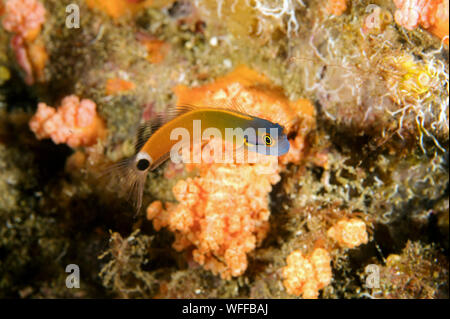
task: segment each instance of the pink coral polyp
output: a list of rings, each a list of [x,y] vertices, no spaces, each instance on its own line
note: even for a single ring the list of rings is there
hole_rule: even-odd
[[[30,121],[30,127],[38,139],[51,138],[55,144],[66,143],[69,147],[89,146],[95,143],[99,137],[103,137],[104,127],[103,122],[98,117],[96,111],[96,105],[93,101],[86,99],[81,100],[76,96],[72,95],[63,99],[61,107],[57,110],[48,106],[44,103],[39,103],[37,112]]]
[[[28,34],[40,28],[45,21],[45,8],[38,0],[7,0],[5,6],[5,15],[2,22],[4,27],[7,31],[15,33],[25,38]]]

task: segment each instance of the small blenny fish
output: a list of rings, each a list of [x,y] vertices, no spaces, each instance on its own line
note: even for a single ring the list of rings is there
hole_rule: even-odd
[[[155,169],[170,157],[172,149],[179,143],[178,139],[173,138],[172,132],[181,129],[195,137],[196,123],[201,123],[200,137],[207,129],[216,128],[225,141],[229,136],[227,129],[236,132],[232,137],[231,142],[247,150],[266,155],[282,156],[289,151],[290,144],[282,126],[267,120],[247,114],[238,107],[230,108],[224,108],[189,106],[178,106],[172,113],[169,120],[164,121],[160,119],[159,123],[149,122],[141,126],[138,132],[135,155],[111,166],[108,170],[119,178],[117,184],[130,190],[128,194],[129,199],[133,198],[137,209],[141,208],[143,189],[148,172]]]

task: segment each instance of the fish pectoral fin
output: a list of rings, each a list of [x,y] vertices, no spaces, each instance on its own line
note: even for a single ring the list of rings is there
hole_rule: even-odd
[[[104,167],[99,178],[102,185],[104,185],[107,190],[117,193],[119,197],[123,197],[135,207],[137,212],[139,211],[142,205],[143,196],[143,192],[148,171],[139,171],[134,164],[135,162],[136,156],[125,159],[113,164]]]
[[[168,159],[170,158],[170,151],[159,158],[155,160],[152,164],[150,168],[151,171],[155,170],[157,168]]]

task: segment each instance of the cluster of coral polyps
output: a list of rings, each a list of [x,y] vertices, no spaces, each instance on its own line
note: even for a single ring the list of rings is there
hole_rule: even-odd
[[[442,39],[444,37],[449,35],[449,0],[393,0],[398,9],[395,13],[395,22],[409,30],[413,30],[420,25]]]
[[[29,124],[30,128],[35,134],[38,139],[51,138],[55,144],[64,143],[73,148],[81,146],[90,146],[96,143],[97,139],[105,137],[105,126],[102,119],[97,115],[96,108],[96,104],[92,101],[88,99],[84,99],[80,100],[77,96],[71,95],[63,99],[61,105],[58,109],[48,106],[44,103],[39,103],[37,112],[31,119]]]
[[[347,0],[329,0],[327,1],[326,10],[328,14],[330,14],[334,15],[339,16],[344,12],[346,11],[347,7]]]
[[[278,173],[266,174],[260,171],[260,164],[253,165],[208,164],[199,166],[199,177],[180,181],[173,187],[173,193],[180,204],[167,204],[167,210],[162,210],[162,204],[158,201],[151,204],[147,211],[147,217],[153,220],[153,225],[157,231],[162,227],[167,227],[176,234],[173,246],[178,252],[192,245],[196,247],[193,251],[193,259],[206,268],[226,279],[243,274],[247,267],[247,253],[253,250],[264,239],[269,228],[268,220],[270,213],[268,208],[269,200],[268,195],[274,183],[278,182],[280,178]]]
[[[357,218],[349,219],[343,219],[339,221],[332,227],[328,230],[327,235],[331,238],[335,240],[341,247],[349,248],[353,248],[358,246],[362,244],[366,244],[368,241],[368,236],[366,228],[366,224],[361,220]]]
[[[281,179],[278,173],[277,157],[266,156],[265,160],[253,164],[241,163],[220,164],[212,163],[189,164],[186,169],[197,169],[198,176],[179,181],[173,188],[173,192],[179,204],[166,203],[164,210],[162,202],[156,201],[147,208],[147,219],[152,220],[156,231],[165,226],[175,233],[174,248],[179,251],[193,246],[193,259],[207,269],[225,279],[241,275],[245,272],[248,263],[247,256],[265,237],[269,228],[269,194],[273,185]],[[210,84],[192,89],[182,86],[177,87],[178,104],[203,105],[222,107],[229,105],[227,101],[233,100],[251,114],[282,123],[290,121],[297,116],[310,119],[304,123],[310,123],[313,116],[310,104],[303,101],[291,102],[282,95],[279,88],[273,86],[266,77],[246,67],[239,67],[234,71]],[[294,158],[299,159],[301,150],[294,150]],[[302,134],[307,132],[307,126],[303,126]]]
[[[43,79],[43,70],[47,60],[48,56],[44,46],[41,42],[36,39],[40,32],[42,24],[45,22],[45,15],[46,11],[43,5],[38,0],[6,0],[4,14],[2,21],[3,28],[8,31],[14,34],[10,42],[11,47],[15,54],[17,62],[25,73],[25,82],[30,85],[37,79]]]
[[[287,264],[282,270],[283,279],[283,284],[289,294],[300,296],[306,299],[314,299],[318,298],[319,290],[322,289],[330,283],[332,278],[331,258],[327,250],[320,248],[316,248],[310,255],[305,257],[300,250],[295,250],[289,254],[286,260]]]

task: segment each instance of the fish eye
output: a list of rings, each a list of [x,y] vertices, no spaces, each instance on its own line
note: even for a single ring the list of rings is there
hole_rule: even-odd
[[[150,166],[152,162],[152,158],[146,152],[142,151],[136,155],[135,163],[137,171],[146,171]]]
[[[143,171],[147,169],[150,165],[150,162],[146,159],[140,159],[139,161],[138,159],[136,166],[138,170]]]
[[[263,139],[264,139],[265,144],[269,146],[273,144],[273,138],[272,140],[271,136],[267,135],[265,135]]]

